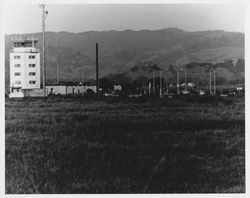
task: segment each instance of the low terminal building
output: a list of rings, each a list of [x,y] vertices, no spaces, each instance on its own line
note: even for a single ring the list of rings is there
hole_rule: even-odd
[[[82,94],[86,93],[91,90],[94,93],[96,93],[96,85],[91,85],[90,83],[86,82],[85,83],[79,82],[60,82],[59,84],[56,84],[46,85],[47,96],[48,95],[52,94],[57,95],[71,95]]]

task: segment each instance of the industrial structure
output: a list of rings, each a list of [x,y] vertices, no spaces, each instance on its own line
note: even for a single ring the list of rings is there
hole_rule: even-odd
[[[16,38],[12,39],[14,48],[10,52],[10,92],[9,97],[14,97],[35,96],[39,96],[44,92],[40,88],[40,53],[36,46],[38,39],[33,38],[29,38],[23,37],[25,38]]]

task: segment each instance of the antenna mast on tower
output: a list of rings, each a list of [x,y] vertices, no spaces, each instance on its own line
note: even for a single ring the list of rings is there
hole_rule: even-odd
[[[43,40],[43,87],[44,97],[46,97],[46,84],[45,86],[46,82],[46,56],[45,47],[46,49],[45,44],[45,20],[48,14],[48,12],[49,11],[45,10],[45,4],[40,4],[40,8],[42,8],[42,24]]]

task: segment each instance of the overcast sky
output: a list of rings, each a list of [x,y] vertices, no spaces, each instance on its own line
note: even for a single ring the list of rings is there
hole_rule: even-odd
[[[77,32],[81,32],[93,30],[99,31],[114,30],[123,30],[130,29],[134,30],[149,29],[154,30],[169,27],[177,27],[187,31],[212,30],[218,29],[228,31],[244,32],[244,4],[140,4],[126,4],[122,5],[110,4],[89,5],[80,4],[70,5],[50,4],[46,6],[49,14],[46,20],[46,31],[53,31],[57,32],[62,31]],[[41,8],[37,5],[12,5],[5,9],[4,17],[5,21],[5,34],[22,33],[32,33],[41,31]]]

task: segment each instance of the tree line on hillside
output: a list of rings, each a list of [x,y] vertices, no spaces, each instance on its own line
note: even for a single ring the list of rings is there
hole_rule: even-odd
[[[219,67],[223,68],[227,68],[230,72],[237,73],[241,72],[244,73],[245,71],[245,60],[242,58],[238,58],[235,64],[232,59],[225,59],[224,62],[214,64],[209,62],[192,62],[184,65],[184,68],[189,69],[191,69],[197,67],[215,68],[219,68]],[[161,70],[161,69],[157,64],[150,62],[140,62],[129,70],[132,72],[137,72],[140,70]],[[171,71],[175,71],[175,67],[173,65],[169,65],[168,68]]]
[[[194,70],[194,72],[197,67],[202,68],[206,71],[210,69],[224,68],[226,69],[233,74],[235,78],[228,81],[222,77],[217,77],[218,79],[218,83],[238,84],[239,83],[244,84],[245,63],[245,59],[240,58],[235,62],[231,59],[225,59],[224,62],[218,63],[212,64],[214,63],[204,62],[193,62],[186,64],[180,68],[185,69],[188,71],[190,70]],[[147,62],[141,63],[140,61],[140,63],[131,68],[130,70],[132,73],[137,72],[144,71],[161,70],[161,67],[157,64],[151,62]],[[122,77],[130,78],[124,74],[126,73],[108,76],[112,81],[116,76],[119,77],[115,80],[119,80]],[[171,73],[176,73],[176,68],[173,64],[168,66],[168,71],[173,72]],[[193,80],[196,80],[196,82],[198,77],[194,77]],[[139,77],[139,82],[140,80],[143,77]],[[135,83],[137,80],[136,78]],[[148,78],[147,83],[149,80]],[[145,82],[146,80],[142,81]],[[130,83],[132,82],[127,82]]]

